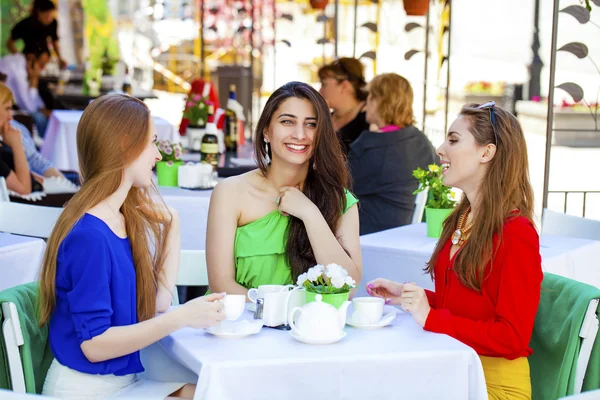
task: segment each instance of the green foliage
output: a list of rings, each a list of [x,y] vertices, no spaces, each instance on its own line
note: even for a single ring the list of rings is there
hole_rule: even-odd
[[[446,209],[453,208],[456,204],[453,193],[450,187],[444,185],[443,182],[442,168],[434,164],[429,165],[427,170],[420,169],[420,167],[413,171],[413,175],[419,182],[419,188],[412,193],[416,194],[425,190],[428,190],[428,199],[426,205],[427,207],[437,209]]]

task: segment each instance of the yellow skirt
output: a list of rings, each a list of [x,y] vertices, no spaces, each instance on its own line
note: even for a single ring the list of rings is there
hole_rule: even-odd
[[[499,357],[492,357],[480,356],[484,372],[489,400],[531,400],[531,391],[530,370],[528,360],[525,356],[514,360],[509,360]]]

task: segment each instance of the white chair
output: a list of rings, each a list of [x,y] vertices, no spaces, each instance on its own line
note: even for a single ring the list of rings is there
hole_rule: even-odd
[[[579,335],[582,340],[579,355],[577,360],[574,391],[575,394],[581,393],[581,391],[590,356],[598,333],[600,322],[597,317],[596,313],[598,308],[599,303],[599,299],[594,299],[589,303]]]
[[[569,215],[545,209],[543,211],[541,235],[549,235],[567,237],[581,238],[595,240],[600,240],[600,221],[593,220]]]
[[[428,191],[426,190],[421,192],[416,195],[414,212],[413,213],[412,224],[418,224],[422,222],[423,215],[425,207],[427,201]]]
[[[41,206],[0,201],[0,231],[15,234],[43,238],[45,239],[49,237],[56,222],[63,210],[62,208]]]
[[[208,286],[208,277],[205,250],[181,250],[180,261],[180,265],[176,282],[176,286]],[[175,287],[172,305],[179,305],[176,287]]]
[[[0,389],[0,399],[5,400],[32,400],[39,399],[54,400],[58,400],[58,398],[39,395],[30,394],[13,392],[8,390]]]
[[[17,309],[14,303],[2,303],[2,311],[3,315],[2,330],[5,343],[5,347],[8,364],[8,368],[10,373],[11,386],[14,392],[21,393],[26,393],[26,388],[22,364],[19,347],[25,345],[18,314]]]
[[[8,191],[5,178],[1,177],[0,178],[0,202],[10,202]]]

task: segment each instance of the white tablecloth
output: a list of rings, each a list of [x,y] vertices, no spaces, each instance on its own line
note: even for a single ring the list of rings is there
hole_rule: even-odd
[[[54,166],[61,170],[66,170],[79,171],[76,140],[77,127],[83,111],[71,110],[54,110],[50,118],[41,152],[46,158],[53,162]],[[176,132],[175,127],[165,120],[159,117],[153,117],[159,141],[165,139],[176,142],[180,141],[180,135]]]
[[[415,282],[420,286],[432,290],[434,285],[429,276],[422,272],[433,251],[438,240],[426,236],[426,223],[405,226],[360,237],[361,243],[363,266],[363,278],[357,295],[365,295],[365,283],[380,277],[402,282]],[[564,276],[600,287],[600,270],[597,265],[600,255],[600,242],[591,240],[548,236],[540,236],[540,252],[542,256],[542,265],[544,271]]]
[[[288,332],[264,328],[258,334],[240,339],[220,339],[201,330],[183,329],[164,338],[160,343],[168,356],[177,361],[199,376],[194,400],[284,399],[288,400],[327,399],[361,400],[368,399],[443,399],[448,400],[487,399],[485,380],[479,357],[471,348],[448,336],[424,331],[408,314],[399,313],[392,326],[374,330],[361,330],[346,326],[347,336],[340,342],[325,346],[303,344],[292,338]],[[251,315],[247,313],[244,318],[250,319]]]
[[[213,190],[189,190],[176,187],[163,187],[159,186],[159,191],[164,200],[167,205],[172,207],[178,212],[181,222],[181,250],[204,250],[205,248],[207,222],[210,199]]]
[[[37,280],[45,247],[45,243],[42,239],[36,238],[32,238],[4,233],[0,233],[0,291],[22,284],[31,282]]]

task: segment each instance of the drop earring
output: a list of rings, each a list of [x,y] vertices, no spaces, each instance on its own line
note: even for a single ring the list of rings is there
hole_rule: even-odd
[[[264,138],[265,146],[265,160],[266,164],[270,164],[271,160],[270,161],[269,150],[269,143],[266,138]]]

